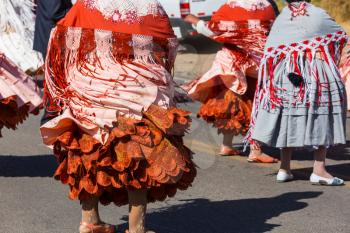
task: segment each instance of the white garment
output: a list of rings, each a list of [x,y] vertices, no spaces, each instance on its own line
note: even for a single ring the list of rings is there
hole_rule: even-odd
[[[228,0],[227,3],[229,5],[234,8],[235,7],[240,7],[245,9],[249,11],[254,11],[258,9],[263,9],[271,5],[269,1],[265,0]]]
[[[211,37],[214,36],[214,32],[211,31],[208,27],[206,22],[202,20],[201,20],[196,24],[198,25],[192,25],[195,30],[199,33],[207,37]]]
[[[34,3],[30,0],[0,0],[0,51],[4,53],[7,57],[18,65],[23,71],[30,70],[35,70],[43,64],[43,60],[40,54],[32,49],[33,45],[34,32],[35,16],[33,12]]]

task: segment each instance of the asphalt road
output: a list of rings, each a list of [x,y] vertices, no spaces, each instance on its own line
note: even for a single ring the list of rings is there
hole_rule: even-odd
[[[286,233],[350,233],[350,183],[343,187],[321,187],[311,185],[308,181],[312,165],[312,155],[306,151],[297,151],[293,165],[296,181],[284,184],[277,184],[274,177],[279,165],[247,164],[245,156],[221,157],[216,155],[220,139],[215,130],[196,118],[194,113],[192,130],[186,138],[186,144],[196,153],[194,157],[200,170],[192,188],[184,192],[178,192],[177,196],[164,202],[150,205],[147,217],[147,226],[159,233],[248,233],[263,232]],[[80,220],[79,201],[69,201],[67,187],[54,180],[52,176],[57,165],[49,149],[42,145],[38,130],[39,126],[39,117],[32,116],[16,131],[3,130],[4,137],[0,141],[0,233],[77,233]],[[211,62],[217,45],[192,41],[185,41],[187,51],[180,55],[177,63],[175,76],[181,81],[194,77],[204,71]],[[350,151],[346,146],[330,150],[328,164],[332,173],[350,182]],[[119,225],[120,232],[126,227],[127,207],[118,208],[111,205],[100,209],[104,221]],[[197,103],[190,103],[180,106],[195,113],[199,107]],[[278,150],[269,149],[270,153],[278,156]],[[241,138],[235,138],[236,146],[240,146]]]

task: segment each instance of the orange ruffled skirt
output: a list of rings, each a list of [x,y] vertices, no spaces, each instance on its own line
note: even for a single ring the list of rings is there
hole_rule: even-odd
[[[182,138],[190,123],[189,113],[176,108],[164,109],[152,104],[149,109],[143,113],[143,120],[136,120],[119,116],[111,130],[107,142],[103,144],[84,132],[72,120],[69,127],[59,136],[54,144],[54,152],[58,159],[59,166],[55,173],[54,177],[70,187],[69,198],[82,200],[92,197],[98,197],[101,203],[106,205],[112,202],[118,206],[128,204],[128,190],[148,189],[148,202],[162,201],[166,198],[174,196],[178,189],[185,190],[191,185],[196,175],[196,169],[192,159],[192,153],[184,144]]]
[[[17,98],[16,96],[13,96],[0,100],[0,137],[2,137],[1,133],[1,129],[4,127],[15,130],[18,124],[22,123],[27,117],[28,115],[29,109],[29,105],[24,105],[20,107],[18,106],[17,102]]]
[[[1,131],[4,127],[15,130],[18,124],[22,123],[28,116],[29,113],[38,114],[42,103],[42,100],[40,94],[36,89],[35,83],[21,70],[11,61],[3,54],[0,51],[0,137],[2,136]]]
[[[197,116],[203,119],[218,129],[218,133],[232,133],[235,135],[245,135],[249,129],[251,117],[252,107],[256,85],[257,80],[253,78],[247,77],[248,88],[246,93],[243,95],[239,95],[228,89],[223,83],[219,83],[214,87],[207,92],[207,96],[205,102],[201,106]],[[217,79],[218,83],[221,79]]]

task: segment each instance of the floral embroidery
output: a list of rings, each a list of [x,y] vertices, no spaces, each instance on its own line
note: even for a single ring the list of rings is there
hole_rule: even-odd
[[[231,6],[232,7],[240,7],[250,11],[254,11],[263,9],[271,5],[270,4],[267,0],[228,0],[227,4]]]
[[[111,20],[115,22],[119,22],[121,21],[131,23],[139,22],[143,16],[150,15],[159,16],[166,15],[166,14],[160,3],[156,0],[83,0],[84,4],[91,9],[95,9],[99,11],[103,14],[106,19]]]
[[[305,2],[300,3],[302,4],[289,4],[288,7],[291,11],[292,12],[291,16],[291,20],[292,20],[297,17],[300,16],[309,16],[308,12],[306,8],[307,7],[307,3]]]

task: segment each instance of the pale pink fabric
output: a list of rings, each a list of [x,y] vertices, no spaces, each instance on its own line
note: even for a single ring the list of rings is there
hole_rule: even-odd
[[[199,80],[196,80],[190,84],[190,88],[183,87],[188,91],[189,95],[196,93],[198,85],[206,83],[214,78],[220,78],[227,88],[236,93],[242,95],[246,92],[247,88],[246,71],[251,68],[253,69],[257,69],[257,61],[254,61],[254,59],[248,59],[244,64],[236,65],[241,62],[242,57],[236,53],[233,53],[230,49],[224,48],[218,52],[216,56],[212,66],[209,71],[202,76]]]
[[[64,130],[64,127],[70,125],[73,120],[81,129],[98,140],[103,143],[108,139],[109,131],[104,129],[113,126],[117,116],[124,116],[135,119],[142,120],[142,112],[147,110],[151,104],[167,108],[173,105],[174,84],[171,75],[163,66],[146,62],[141,60],[135,62],[142,66],[146,66],[147,70],[133,64],[126,62],[122,64],[117,63],[101,55],[101,64],[103,64],[103,69],[99,68],[98,66],[94,67],[94,76],[84,75],[89,72],[80,67],[79,69],[74,65],[69,69],[66,77],[69,83],[69,91],[75,94],[70,99],[63,114],[50,121],[41,127],[44,143],[50,145],[57,139],[57,135],[62,134],[57,129]]]
[[[138,6],[134,0],[125,2],[111,1],[106,1],[101,5],[94,3],[97,1],[80,1],[51,33],[51,37],[45,71],[46,89],[52,102],[51,106],[59,106],[58,109],[63,111],[61,115],[48,122],[41,127],[44,143],[51,146],[60,134],[74,122],[82,130],[104,144],[108,138],[110,130],[116,121],[118,116],[141,120],[145,111],[153,104],[165,108],[173,107],[174,83],[170,71],[175,59],[178,42],[160,5],[155,1],[140,1]],[[64,55],[54,52],[62,49]],[[119,13],[123,14],[122,18],[117,17]],[[162,19],[161,23],[157,21],[158,17]],[[164,24],[164,28],[157,27]],[[90,19],[88,16],[95,17]]]
[[[204,93],[206,88],[209,93],[211,90],[211,85],[221,85],[222,82],[228,89],[237,94],[242,95],[247,91],[247,84],[246,75],[251,76],[251,71],[253,71],[254,78],[257,74],[256,70],[259,62],[263,55],[263,49],[265,45],[268,32],[275,17],[275,13],[271,4],[265,0],[229,0],[218,9],[206,26],[213,32],[210,37],[214,40],[224,45],[224,47],[217,55],[211,69],[198,80],[184,86],[184,89],[188,91],[189,95],[196,100],[203,101],[198,93]],[[202,22],[202,27],[205,26]]]
[[[39,92],[34,82],[22,71],[11,61],[7,58],[4,54],[0,53],[0,99],[4,99],[12,96],[16,96],[17,105],[20,107],[26,104],[29,104],[29,111],[32,111],[42,104],[42,99]]]

